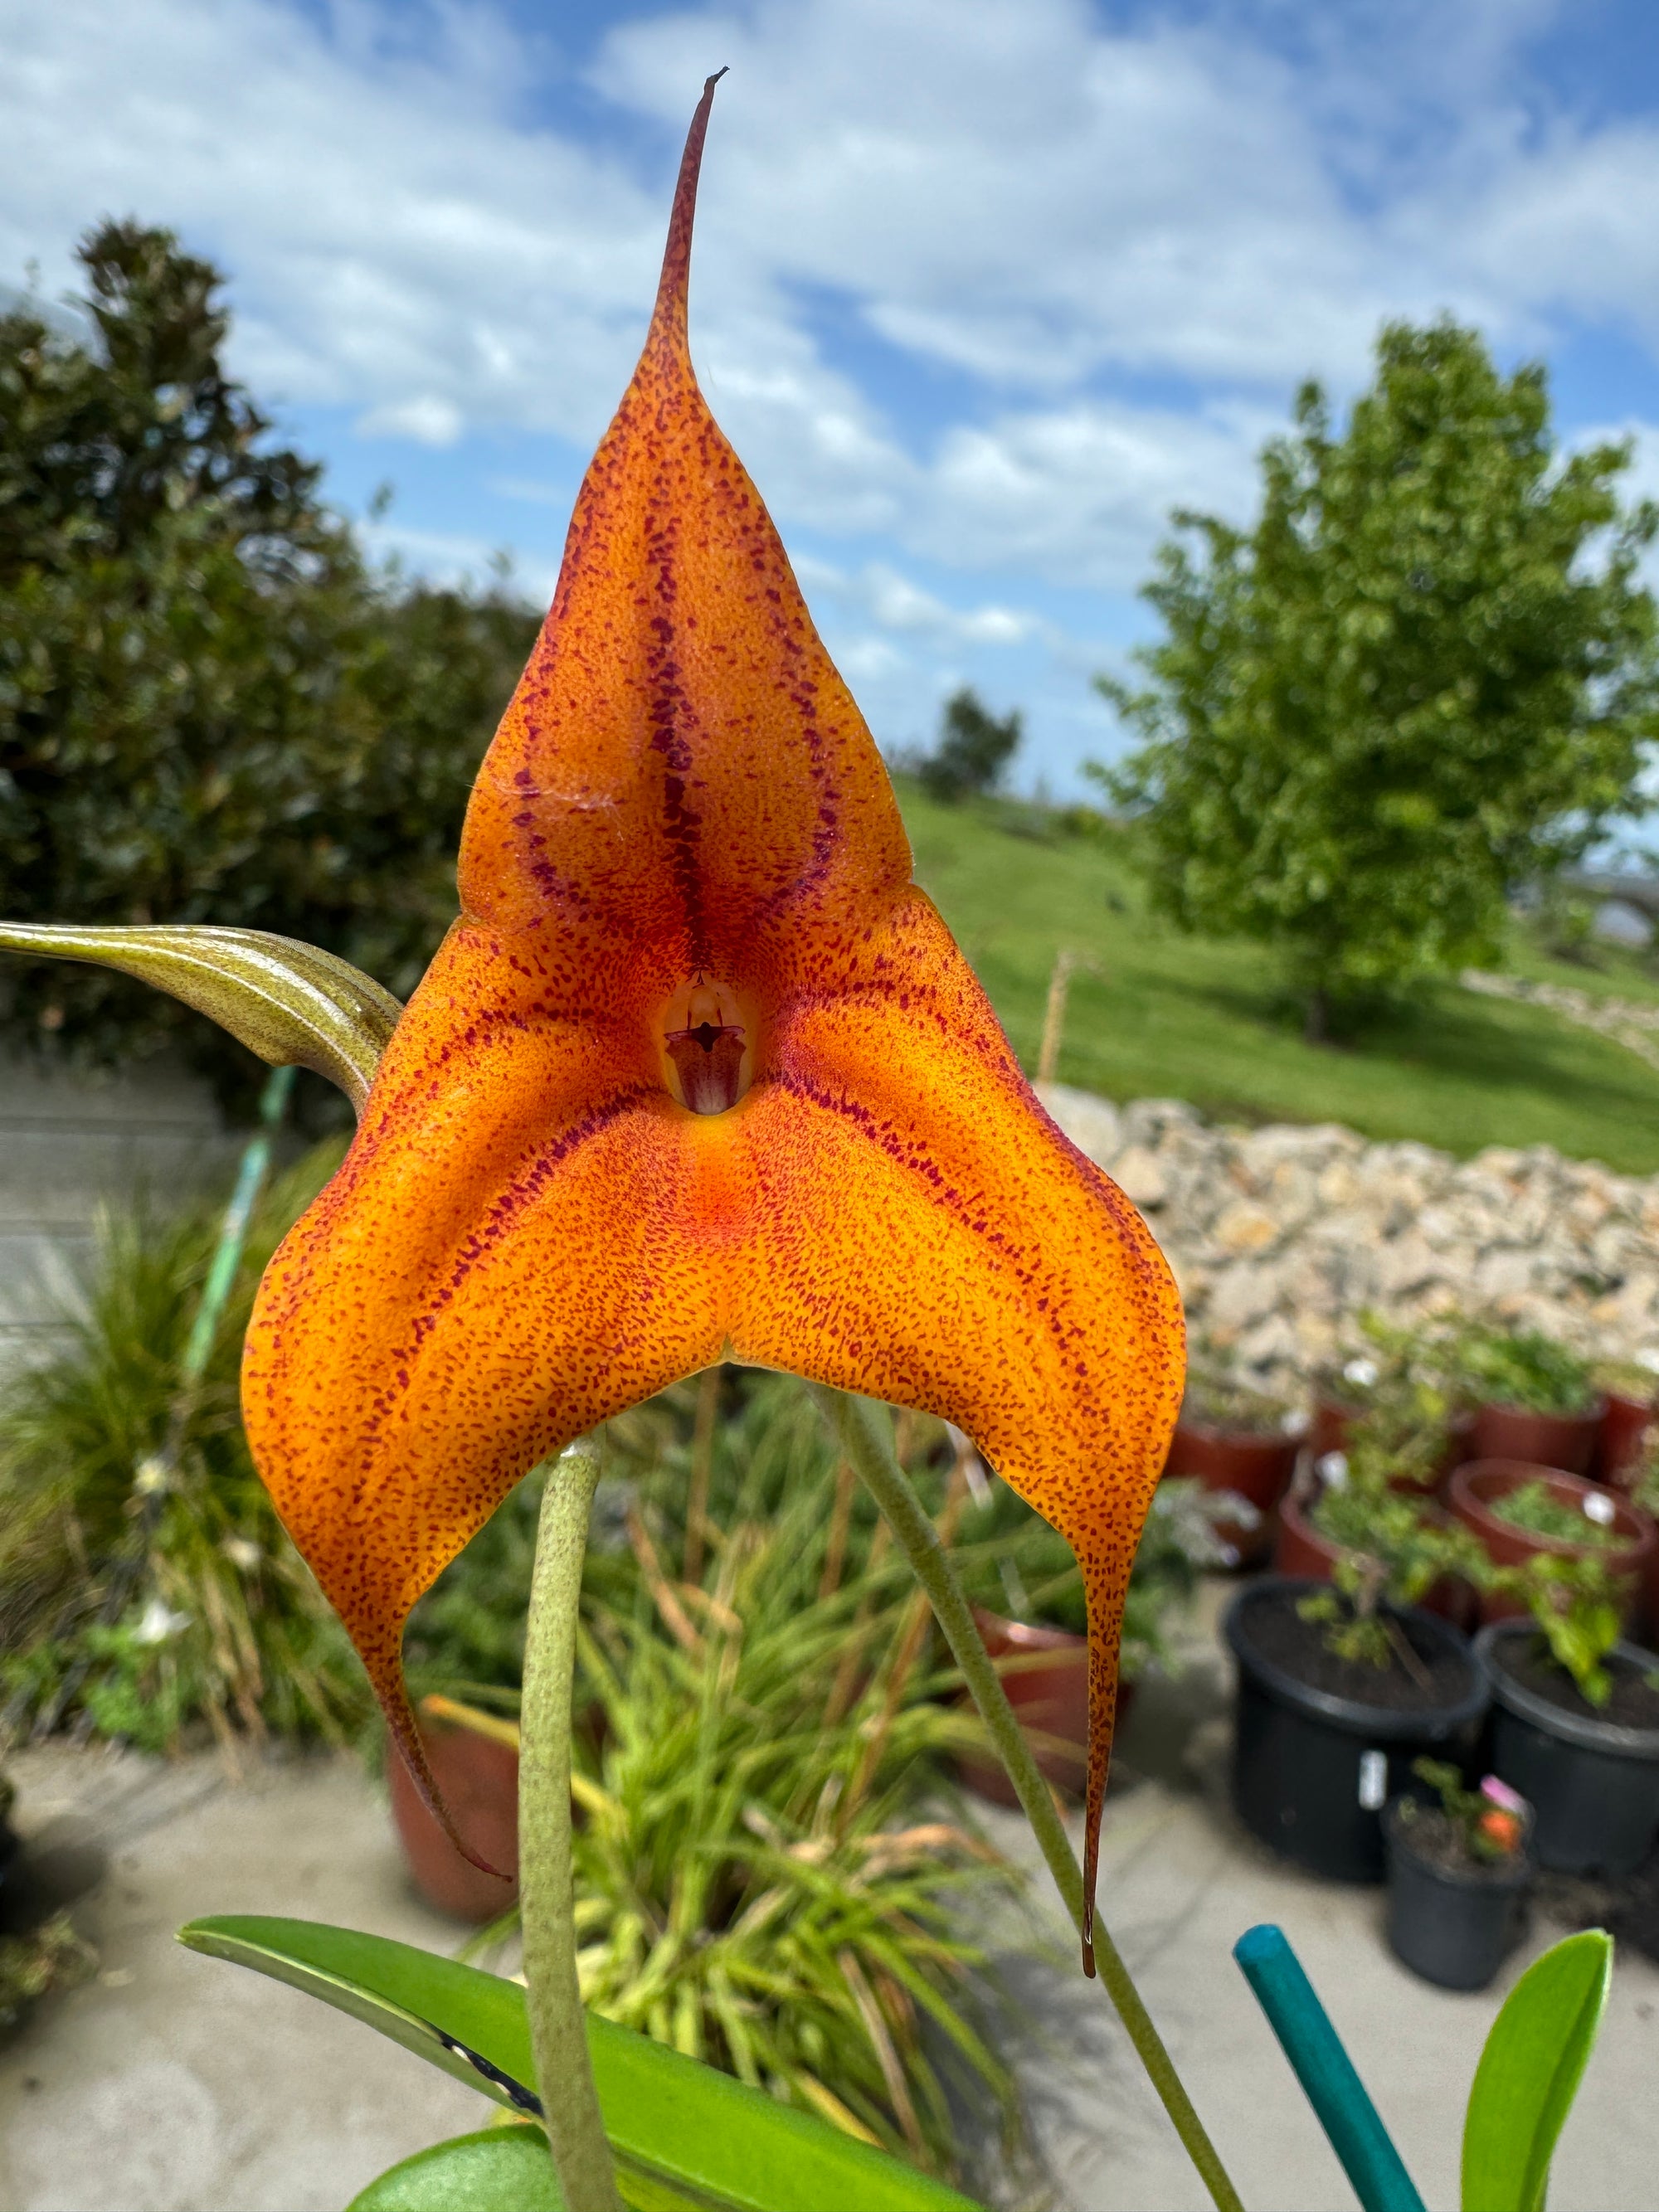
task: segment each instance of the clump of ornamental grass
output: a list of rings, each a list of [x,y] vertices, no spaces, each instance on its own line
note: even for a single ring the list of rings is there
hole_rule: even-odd
[[[955,2165],[951,2079],[1016,2135],[1016,2090],[985,2034],[985,2010],[997,2002],[982,1948],[963,1932],[1019,1893],[1017,1875],[956,1815],[950,1778],[953,1753],[986,1748],[979,1723],[956,1701],[956,1678],[910,1570],[831,1445],[806,1391],[782,1377],[710,1373],[612,1423],[585,1574],[574,1704],[575,1890],[582,1996],[591,2008],[943,2173]],[[414,1683],[508,1709],[514,1703],[540,1476],[529,1478],[417,1608],[408,1640]],[[906,1440],[915,1468],[947,1527],[962,1496],[940,1425],[911,1421]]]
[[[239,1736],[317,1733],[336,1739],[359,1723],[366,1698],[361,1673],[343,1632],[279,1523],[248,1455],[236,1403],[239,1352],[255,1285],[281,1234],[338,1163],[338,1146],[322,1146],[272,1183],[258,1209],[201,1384],[185,1392],[179,1367],[219,1234],[220,1210],[205,1206],[167,1217],[143,1206],[102,1217],[81,1308],[63,1316],[62,1347],[41,1364],[9,1377],[0,1395],[0,1709],[9,1733],[68,1728],[161,1752],[204,1729],[228,1744]]]

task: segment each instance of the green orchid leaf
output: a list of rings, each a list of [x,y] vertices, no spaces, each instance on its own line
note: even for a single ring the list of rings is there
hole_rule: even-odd
[[[618,2189],[636,2212],[822,2212],[822,2207],[858,2206],[860,2212],[975,2212],[968,2198],[820,2120],[613,2023],[588,2015],[589,2048],[603,2119],[618,2164]],[[394,1941],[295,1919],[226,1915],[190,1923],[179,1935],[189,1948],[246,1965],[322,1998],[510,2108],[538,2115],[523,1988],[517,1984]]]
[[[0,951],[36,954],[112,968],[157,988],[212,1018],[268,1064],[307,1066],[339,1085],[360,1113],[380,1059],[402,1012],[398,1002],[377,982],[336,956],[295,939],[257,930],[189,925],[100,928],[0,922]]]
[[[1486,2041],[1471,2091],[1465,2122],[1462,2176],[1462,2212],[1542,2212],[1553,2153],[1597,2037],[1610,1984],[1613,1947],[1608,1935],[1589,1929],[1557,1943],[1529,1967],[1504,2004]]]
[[[527,2125],[493,2127],[443,2142],[398,2164],[353,2199],[346,2212],[564,2212],[565,2203],[554,2173],[544,2134],[539,2128]]]

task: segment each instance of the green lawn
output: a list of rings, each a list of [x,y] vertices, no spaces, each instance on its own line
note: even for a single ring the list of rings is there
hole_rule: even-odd
[[[1137,879],[1109,842],[1045,831],[1046,817],[990,803],[943,807],[904,785],[900,793],[921,884],[937,902],[984,983],[1022,1060],[1034,1066],[1052,962],[1062,945],[1098,966],[1073,979],[1060,1079],[1118,1099],[1160,1095],[1187,1099],[1215,1117],[1248,1122],[1340,1121],[1375,1138],[1413,1137],[1463,1155],[1492,1144],[1544,1144],[1631,1172],[1659,1172],[1659,1074],[1620,1047],[1533,1008],[1479,998],[1445,983],[1343,1049],[1307,1046],[1270,953],[1247,942],[1189,939],[1148,916]],[[1513,963],[1518,973],[1646,1000],[1659,1000],[1659,981],[1639,959],[1611,951],[1595,969],[1552,960],[1518,931]]]

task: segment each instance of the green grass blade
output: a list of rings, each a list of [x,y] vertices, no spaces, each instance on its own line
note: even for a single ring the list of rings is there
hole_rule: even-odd
[[[1542,2212],[1551,2160],[1600,2028],[1611,1978],[1613,1942],[1603,1931],[1591,1929],[1564,1939],[1533,1964],[1510,1994],[1488,2037],[1471,2090],[1462,2140],[1462,2212]]]
[[[565,2203],[555,2176],[544,2134],[538,2127],[494,2127],[439,2144],[398,2164],[368,2185],[347,2208],[347,2212],[564,2212]]]
[[[589,2014],[589,2046],[605,2125],[618,2161],[618,2188],[638,2212],[677,2212],[684,2205],[734,2208],[736,2212],[802,2212],[802,2207],[857,2206],[860,2212],[975,2212],[968,2198],[823,2123],[628,2030]],[[533,2111],[533,2064],[520,1985],[394,1941],[307,1922],[261,1916],[222,1916],[191,1922],[179,1932],[188,1948],[250,1966],[325,2000],[506,2106]]]

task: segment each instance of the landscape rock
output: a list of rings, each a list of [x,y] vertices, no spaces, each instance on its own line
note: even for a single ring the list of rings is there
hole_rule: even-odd
[[[1169,1194],[1170,1176],[1154,1152],[1144,1145],[1131,1145],[1114,1161],[1105,1164],[1120,1187],[1135,1205],[1149,1211],[1161,1208]]]
[[[1620,1176],[1599,1163],[1567,1160],[1550,1146],[1492,1147],[1467,1162],[1415,1141],[1373,1144],[1335,1124],[1243,1128],[1208,1123],[1185,1103],[1153,1098],[1120,1106],[1057,1084],[1043,1086],[1043,1101],[1062,1129],[1147,1212],[1176,1276],[1196,1340],[1209,1340],[1263,1388],[1297,1391],[1352,1338],[1358,1316],[1369,1309],[1402,1324],[1455,1309],[1493,1315],[1516,1328],[1540,1328],[1590,1357],[1623,1359],[1659,1348],[1659,1179]]]

